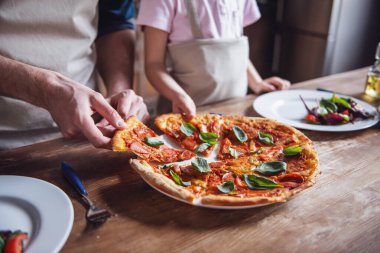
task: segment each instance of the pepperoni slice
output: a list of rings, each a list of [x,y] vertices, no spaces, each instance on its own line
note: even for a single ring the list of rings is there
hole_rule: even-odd
[[[186,150],[182,152],[179,157],[180,160],[188,160],[195,156],[195,154],[187,150]]]
[[[224,174],[222,178],[222,181],[225,182],[230,181],[234,182],[235,178],[234,179],[234,174],[232,172],[228,172]]]
[[[137,141],[135,141],[131,143],[129,148],[134,152],[136,152],[142,154],[149,154],[149,149],[141,143]]]
[[[224,164],[224,162],[222,161],[215,161],[217,162],[213,162],[209,163],[209,166],[214,169],[215,167],[215,169],[218,168],[222,167]]]
[[[291,174],[286,174],[282,176],[281,176],[278,178],[279,182],[289,182],[302,183],[304,182],[304,178],[300,175],[295,173],[289,173]]]
[[[184,138],[182,142],[183,146],[190,150],[194,150],[197,146],[198,145],[194,137],[195,136],[190,136],[188,137]]]
[[[235,186],[239,187],[243,187],[244,185],[242,180],[238,177],[236,177],[235,180]]]
[[[294,173],[290,173],[292,174],[286,174],[284,175],[279,177],[278,180],[285,188],[292,189],[299,187],[304,181],[304,179],[301,175]]]

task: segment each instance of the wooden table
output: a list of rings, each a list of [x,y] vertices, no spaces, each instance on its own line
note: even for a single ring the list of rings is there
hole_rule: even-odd
[[[73,229],[62,251],[72,253],[81,252],[380,252],[380,128],[378,124],[373,128],[361,131],[345,133],[328,133],[309,131],[303,132],[314,141],[320,160],[320,172],[314,186],[302,192],[285,203],[250,209],[238,210],[218,210],[196,207],[182,203],[165,196],[149,187],[128,165],[128,155],[95,149],[84,140],[69,141],[60,139],[8,151],[0,152],[0,174],[24,175],[39,178],[55,184],[68,194],[72,201],[75,212]],[[85,219],[85,210],[78,196],[63,178],[59,170],[61,160],[69,161],[81,176],[91,196],[99,206],[107,207],[113,214],[112,218],[101,226],[95,227],[88,224]],[[296,84],[292,88],[314,89],[318,87],[326,88],[357,97],[362,98],[366,69],[354,71]],[[198,112],[221,112],[227,114],[256,115],[251,105],[256,96],[250,95],[243,99],[238,99],[201,108]],[[374,105],[379,106],[380,102],[372,101]]]

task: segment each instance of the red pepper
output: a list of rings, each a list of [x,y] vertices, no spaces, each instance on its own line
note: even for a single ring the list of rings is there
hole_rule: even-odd
[[[310,114],[306,115],[308,116],[305,116],[304,120],[311,123],[318,124],[319,122],[319,120],[314,115]]]
[[[28,237],[27,233],[18,232],[14,232],[16,233],[11,234],[8,238],[5,245],[3,253],[21,253],[23,252],[23,248],[22,241],[28,239]]]
[[[341,113],[348,116],[350,116],[350,114],[349,110],[346,109],[346,110]]]

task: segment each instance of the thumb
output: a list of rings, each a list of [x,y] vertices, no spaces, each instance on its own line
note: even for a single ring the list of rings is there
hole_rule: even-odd
[[[124,121],[117,111],[114,109],[100,93],[96,93],[100,95],[94,95],[91,99],[91,105],[95,111],[96,111],[104,117],[110,124],[116,128],[121,129],[125,128],[126,126]]]

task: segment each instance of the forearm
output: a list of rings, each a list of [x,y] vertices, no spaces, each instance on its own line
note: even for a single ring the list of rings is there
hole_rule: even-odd
[[[149,62],[145,64],[145,69],[147,77],[149,81],[156,90],[162,95],[171,101],[175,100],[179,96],[183,96],[187,95],[186,93],[178,84],[166,70],[165,66],[160,63],[149,63]]]
[[[107,88],[107,96],[113,95],[127,89],[131,89],[133,86],[135,43],[135,30],[123,30],[104,35],[97,39],[96,43],[98,59],[97,60],[97,64],[99,72]]]
[[[7,58],[0,55],[0,95],[22,100],[40,107],[46,108],[49,95],[48,94],[56,91],[59,87],[59,82],[52,81],[56,73],[51,71],[32,66],[24,63]],[[50,81],[50,85],[45,85]]]
[[[252,63],[251,60],[248,60],[247,75],[249,87],[256,93],[257,93],[257,88],[258,84],[262,82],[263,80],[258,72]]]

